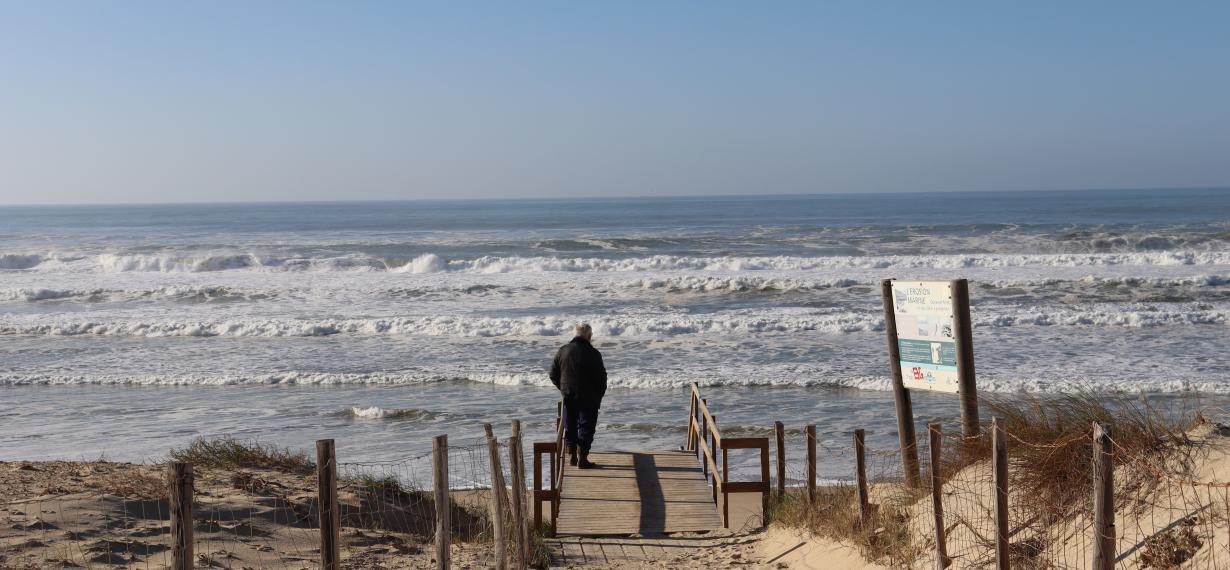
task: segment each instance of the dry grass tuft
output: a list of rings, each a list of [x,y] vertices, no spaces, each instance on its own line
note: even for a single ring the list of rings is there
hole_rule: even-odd
[[[1007,434],[1013,488],[1017,496],[1029,498],[1025,507],[1052,520],[1065,518],[1091,508],[1089,497],[1093,474],[1090,464],[1093,453],[1092,424],[1097,421],[1108,427],[1115,445],[1115,465],[1127,465],[1117,473],[1117,492],[1125,496],[1147,496],[1161,483],[1152,471],[1129,467],[1146,463],[1165,469],[1181,468],[1189,464],[1191,443],[1185,433],[1199,420],[1191,417],[1166,417],[1153,408],[1146,399],[1102,394],[1076,393],[1053,397],[1013,395],[1012,399],[983,399],[992,413],[1004,421]],[[984,435],[981,442],[958,454],[945,470],[949,473],[976,458],[989,456],[989,435]]]
[[[531,523],[529,526],[529,560],[528,564],[531,568],[540,569],[548,568],[550,561],[550,550],[545,541],[545,537],[553,533],[550,523],[546,521],[541,528],[535,528]]]
[[[1203,542],[1194,530],[1197,520],[1193,517],[1183,521],[1177,526],[1167,532],[1160,533],[1146,540],[1144,544],[1144,550],[1140,558],[1141,568],[1163,570],[1170,570],[1179,568],[1186,562],[1195,556],[1196,552],[1203,546]]]
[[[1001,418],[1007,435],[1014,516],[1040,527],[1058,524],[1074,516],[1091,514],[1092,462],[1094,447],[1092,428],[1094,421],[1108,427],[1114,444],[1117,497],[1135,497],[1136,501],[1119,501],[1121,508],[1141,508],[1150,502],[1138,499],[1154,495],[1164,483],[1158,472],[1178,473],[1192,468],[1197,447],[1186,433],[1202,421],[1200,414],[1161,414],[1143,397],[1086,393],[1044,397],[1014,394],[1010,399],[984,398],[983,403],[995,417]],[[902,488],[874,506],[867,524],[861,524],[855,486],[818,488],[816,501],[809,502],[803,489],[791,490],[771,502],[771,519],[777,524],[807,530],[813,534],[856,546],[868,561],[907,567],[930,554],[923,551],[928,537],[914,536],[909,526],[912,506],[922,494]],[[945,444],[940,474],[948,493],[962,492],[961,486],[981,481],[992,451],[989,425],[981,437],[954,444]],[[1188,525],[1150,541],[1144,558],[1150,568],[1173,568],[1189,559],[1201,545]],[[1054,567],[1045,554],[1048,546],[1042,537],[1024,535],[1009,546],[1013,567],[1043,570]],[[993,543],[987,541],[984,550],[993,550]],[[973,472],[969,466],[982,462]]]
[[[884,504],[872,505],[868,521],[864,524],[859,515],[857,487],[849,485],[817,487],[815,502],[808,502],[806,489],[788,489],[784,495],[775,493],[770,505],[770,521],[787,527],[804,529],[814,535],[854,545],[867,561],[885,563],[895,567],[909,567],[924,554],[920,545],[914,544],[909,525],[910,515],[904,505]]]
[[[173,461],[190,463],[197,468],[211,468],[227,470],[248,469],[269,469],[285,473],[304,475],[311,474],[315,468],[315,464],[304,452],[263,444],[256,441],[242,441],[227,437],[213,439],[197,438],[184,448],[170,450],[169,455]]]

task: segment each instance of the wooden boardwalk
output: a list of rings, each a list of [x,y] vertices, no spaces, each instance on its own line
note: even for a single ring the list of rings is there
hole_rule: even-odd
[[[723,527],[711,490],[693,452],[655,451],[651,452],[628,452],[592,453],[589,458],[600,466],[595,469],[583,470],[570,466],[565,467],[556,532],[563,535],[653,535],[665,533],[714,530]]]

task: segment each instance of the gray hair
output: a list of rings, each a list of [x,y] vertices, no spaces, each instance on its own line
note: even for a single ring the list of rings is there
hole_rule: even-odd
[[[575,336],[579,336],[588,339],[592,337],[592,329],[591,325],[585,322],[580,322],[575,325]]]

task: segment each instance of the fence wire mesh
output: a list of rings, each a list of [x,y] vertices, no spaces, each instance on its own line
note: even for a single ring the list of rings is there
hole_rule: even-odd
[[[195,469],[194,476],[193,518],[194,552],[198,565],[219,568],[257,568],[312,567],[318,565],[320,548],[319,509],[315,477],[305,473],[285,473],[263,470],[239,470]]]
[[[0,568],[80,567],[85,568],[167,568],[173,564],[168,463],[38,462],[5,465],[1,475],[7,488],[19,491],[0,500],[5,524],[0,530]],[[193,468],[193,556],[196,566],[217,568],[319,568],[322,544],[317,474],[311,466],[301,472],[201,467]],[[432,452],[386,462],[338,462],[336,469],[343,568],[380,567],[394,559],[412,567],[435,567],[436,512]],[[492,465],[486,438],[481,436],[447,448],[450,557],[456,567],[493,567],[497,556],[493,540],[497,523],[505,530],[508,557],[513,560],[519,548],[512,510],[513,482],[509,439],[498,442],[496,447],[504,488],[493,488]],[[493,497],[499,491],[503,499],[499,516],[493,516]],[[523,515],[532,512],[530,497],[523,489]]]
[[[1114,485],[1114,567],[1147,569],[1230,568],[1230,482],[1223,482],[1230,455],[1222,446],[1188,440],[1186,434],[1159,434],[1159,438],[1182,437],[1182,445],[1162,445],[1153,451],[1121,444],[1111,437]],[[835,481],[818,478],[814,499],[808,499],[807,432],[786,429],[786,495],[778,496],[777,458],[774,450],[774,519],[856,547],[865,558],[893,568],[934,568],[938,554],[928,430],[918,431],[919,487],[909,487],[899,447],[864,447],[868,507],[865,522],[859,506],[858,487],[853,464],[847,479]],[[1047,444],[1032,443],[1006,432],[1008,501],[1006,542],[1009,567],[1031,570],[1093,569],[1095,535],[1093,457],[1096,444],[1092,431]],[[937,469],[945,550],[952,568],[995,568],[999,533],[997,519],[997,488],[989,431],[975,438],[941,434]],[[855,444],[816,438],[816,462],[821,465],[853,463]],[[1066,468],[1053,471],[1044,468],[1054,462],[1067,462]]]
[[[343,541],[354,557],[359,546],[388,545],[381,549],[361,548],[361,552],[373,555],[393,549],[415,552],[431,551],[435,542],[437,519],[440,505],[435,504],[432,453],[391,462],[339,464],[339,493],[343,506]],[[495,559],[490,545],[494,533],[491,514],[492,489],[488,449],[484,437],[448,448],[449,501],[448,507],[450,540],[459,543],[477,543],[487,547],[452,551],[454,556],[465,558],[464,565],[492,566]],[[506,470],[507,442],[500,442],[501,467]]]
[[[170,564],[167,495],[163,465],[155,463],[136,465],[98,462],[17,462],[5,474],[5,487],[13,493],[3,499],[4,526],[0,530],[0,568],[82,567],[87,568],[109,568],[119,565],[136,568],[161,568]]]

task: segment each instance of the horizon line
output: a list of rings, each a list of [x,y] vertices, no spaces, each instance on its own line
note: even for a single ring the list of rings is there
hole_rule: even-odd
[[[482,202],[585,201],[732,198],[788,198],[834,196],[883,196],[917,194],[937,194],[944,195],[959,194],[1062,193],[1085,192],[1089,193],[1157,191],[1230,191],[1230,185],[1214,185],[1209,186],[1066,188],[999,190],[904,190],[853,192],[812,192],[756,194],[735,193],[717,194],[610,195],[606,196],[536,196],[502,197],[416,198],[388,198],[333,200],[329,199],[289,200],[160,201],[72,202],[0,202],[0,208],[99,206],[197,206],[222,205],[311,204],[345,204],[423,202]]]

